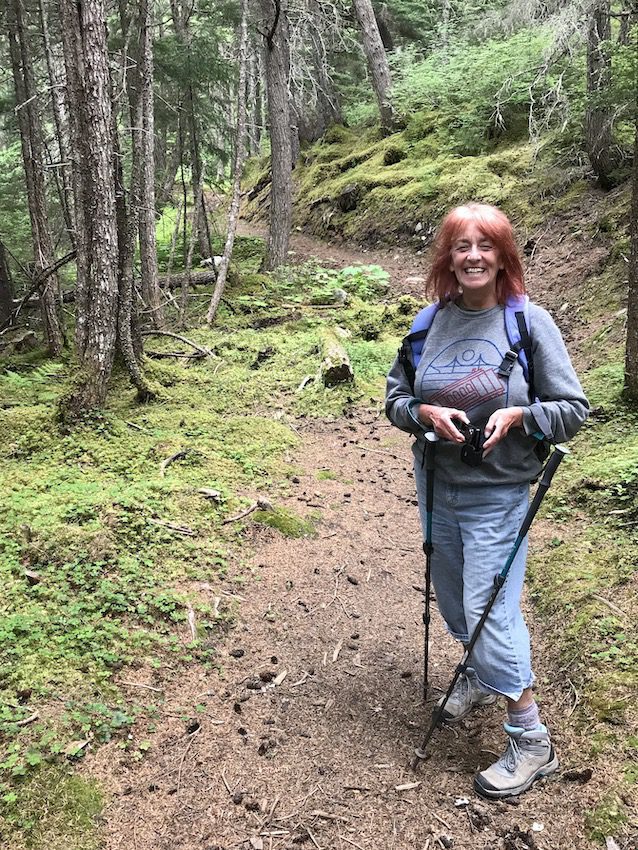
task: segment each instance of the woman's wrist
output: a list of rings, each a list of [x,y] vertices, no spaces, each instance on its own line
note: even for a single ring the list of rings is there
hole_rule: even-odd
[[[416,410],[416,414],[420,422],[426,425],[432,425],[433,423],[429,413],[431,406],[424,403],[422,403],[417,406]]]

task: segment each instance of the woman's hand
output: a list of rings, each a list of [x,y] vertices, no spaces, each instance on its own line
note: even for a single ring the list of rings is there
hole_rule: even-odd
[[[468,425],[470,424],[469,420],[465,412],[462,410],[425,404],[419,405],[417,414],[420,421],[427,425],[432,426],[437,435],[442,438],[457,443],[462,443],[465,441],[463,436],[455,426],[454,420],[460,421]]]
[[[487,438],[483,447],[483,456],[488,455],[493,448],[504,438],[512,427],[521,427],[523,424],[523,409],[520,407],[510,407],[495,411],[490,417],[484,428],[484,433]]]

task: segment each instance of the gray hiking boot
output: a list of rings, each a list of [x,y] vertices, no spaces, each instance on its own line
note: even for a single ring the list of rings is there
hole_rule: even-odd
[[[481,690],[471,669],[466,673],[461,674],[446,704],[442,715],[444,720],[449,723],[457,722],[467,715],[475,707],[493,704],[496,700],[496,696],[485,692]],[[437,707],[443,703],[444,697],[438,701]]]
[[[473,788],[481,795],[490,798],[500,798],[518,795],[527,790],[536,779],[553,773],[558,767],[559,763],[554,751],[547,728],[541,724],[536,729],[527,731],[521,728],[511,726],[506,723],[504,727],[509,739],[506,751],[496,763],[476,775]]]

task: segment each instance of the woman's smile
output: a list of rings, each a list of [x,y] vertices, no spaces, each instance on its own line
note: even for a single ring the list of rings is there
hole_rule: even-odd
[[[496,304],[496,280],[502,265],[500,252],[496,249],[489,238],[481,231],[476,223],[470,222],[452,243],[450,267],[463,291],[463,295],[468,306],[475,308]]]

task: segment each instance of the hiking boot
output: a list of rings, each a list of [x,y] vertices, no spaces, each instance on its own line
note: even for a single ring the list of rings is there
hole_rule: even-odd
[[[559,763],[554,751],[547,728],[541,724],[535,730],[525,730],[505,723],[504,727],[509,739],[506,751],[496,763],[477,774],[474,781],[474,788],[481,795],[490,798],[500,798],[518,795],[527,790],[535,780],[553,773],[558,767]]]
[[[457,722],[467,715],[475,707],[493,704],[496,700],[496,696],[485,692],[480,689],[477,679],[470,673],[461,674],[445,706],[442,716],[445,721],[449,723]],[[436,705],[440,706],[443,702],[443,696]]]

